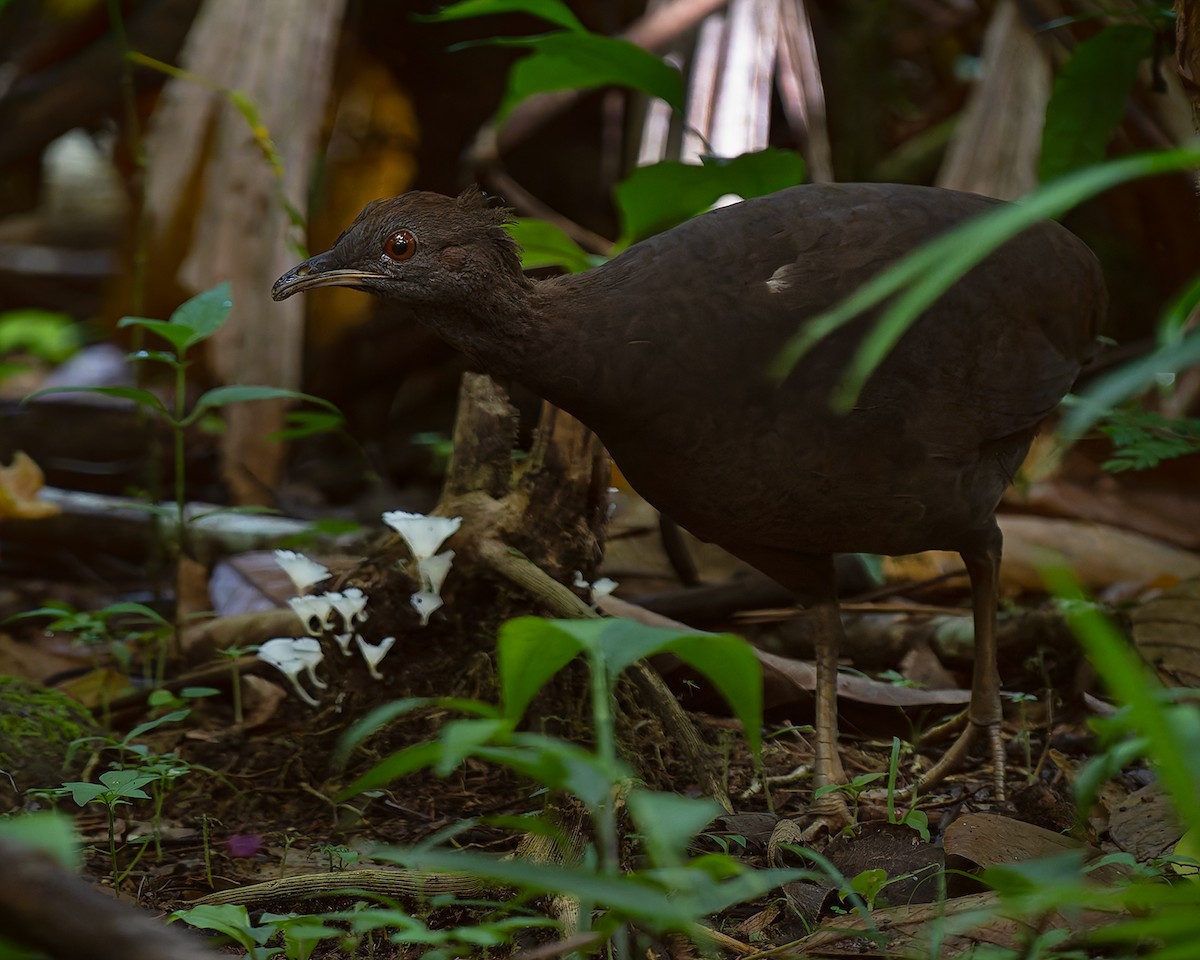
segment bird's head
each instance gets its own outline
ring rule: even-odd
[[[524,283],[516,244],[502,227],[511,218],[508,210],[492,206],[480,191],[472,187],[456,199],[429,192],[414,192],[368,204],[330,250],[307,259],[280,277],[272,287],[273,300],[282,301],[295,293],[321,286],[346,286],[411,305],[464,306],[498,294],[507,286]]]

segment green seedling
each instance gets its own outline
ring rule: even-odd
[[[70,794],[75,803],[81,807],[95,803],[106,807],[111,875],[114,892],[119,896],[119,884],[140,857],[142,850],[124,874],[118,874],[118,854],[116,842],[115,811],[117,806],[130,803],[134,800],[147,800],[151,798],[141,788],[156,778],[153,774],[130,770],[109,770],[99,776],[100,784],[84,782],[67,782],[62,785],[62,790]]]

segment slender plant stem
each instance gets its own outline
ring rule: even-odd
[[[115,897],[120,897],[117,862],[117,855],[115,839],[115,818],[114,803],[106,803],[107,811],[111,878]]]

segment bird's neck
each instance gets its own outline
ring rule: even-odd
[[[589,274],[538,281],[523,278],[495,286],[488,297],[460,305],[443,303],[410,306],[418,321],[494,376],[515,380],[556,405],[573,408],[579,395],[593,387],[603,354],[604,314]]]

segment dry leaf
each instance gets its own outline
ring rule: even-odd
[[[34,460],[20,450],[14,454],[12,465],[8,467],[0,467],[0,519],[40,519],[58,514],[61,510],[57,505],[37,499],[37,495],[44,483],[44,475]]]

